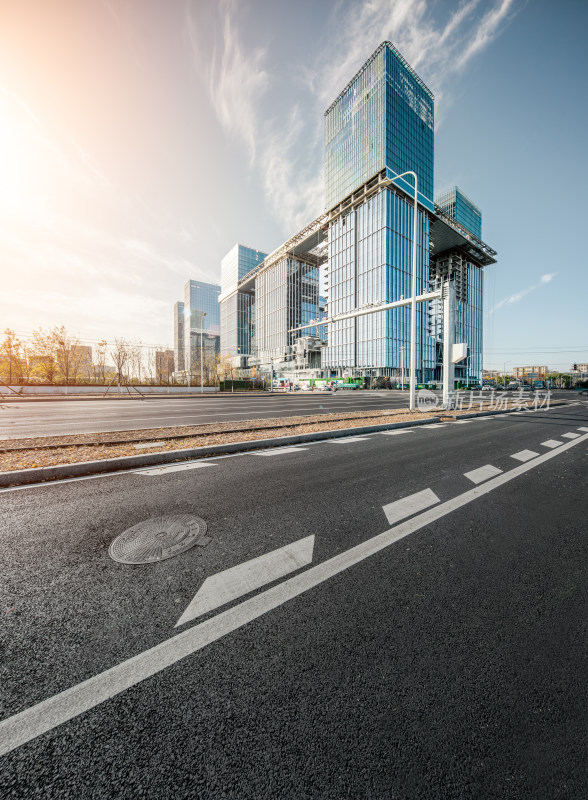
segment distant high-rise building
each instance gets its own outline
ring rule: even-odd
[[[174,353],[175,369],[182,372],[185,368],[185,352],[184,331],[185,327],[184,310],[184,304],[181,300],[174,304]]]
[[[255,297],[253,285],[242,291],[238,291],[238,282],[264,261],[267,254],[237,243],[221,261],[221,282],[220,309],[221,353],[235,357],[239,355],[246,356],[253,353],[255,325]]]
[[[166,350],[164,351],[155,351],[155,363],[156,381],[157,383],[168,382],[170,381],[174,371],[174,350]]]
[[[455,186],[435,198],[435,204],[461,224],[471,233],[479,239],[482,239],[482,211],[456,186]]]
[[[218,300],[221,288],[219,285],[206,283],[201,281],[189,280],[184,286],[184,369],[191,371],[200,364],[201,349],[204,357],[220,353],[220,313]]]

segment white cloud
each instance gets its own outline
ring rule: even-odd
[[[430,0],[366,0],[335,5],[316,49],[319,53],[315,61],[302,68],[301,75],[307,94],[303,101],[304,113],[297,109],[285,117],[274,119],[262,103],[269,84],[266,50],[246,48],[240,40],[237,7],[233,0],[223,0],[220,6],[220,39],[214,47],[208,87],[215,112],[224,129],[241,140],[247,147],[251,162],[262,172],[265,194],[273,214],[281,224],[284,235],[289,235],[321,213],[323,207],[322,170],[322,140],[323,112],[373,51],[384,40],[391,40],[436,94],[438,111],[440,96],[446,96],[451,75],[463,68],[499,35],[514,5],[514,0],[491,0],[489,9],[486,0],[465,0],[440,23],[436,16],[436,4]],[[202,59],[194,42],[194,27],[187,5],[190,40],[194,55]]]
[[[557,274],[558,273],[547,273],[542,276],[538,282],[516,293],[510,295],[504,298],[495,305],[488,313],[490,315],[494,313],[499,309],[506,305],[512,305],[518,303],[521,299],[542,286],[552,281]]]
[[[231,0],[224,0],[220,3],[222,19],[222,34],[221,41],[216,43],[213,50],[209,75],[209,91],[214,110],[220,122],[225,129],[245,142],[248,148],[251,164],[255,159],[257,135],[256,129],[259,121],[258,108],[269,83],[269,76],[263,65],[266,55],[265,49],[246,49],[241,42],[235,26],[235,3]],[[190,37],[194,49],[193,37],[193,30]]]

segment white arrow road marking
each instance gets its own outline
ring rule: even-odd
[[[561,434],[562,438],[566,438],[571,439],[579,438],[580,434],[569,432],[567,433]]]
[[[405,518],[423,510],[441,501],[439,499],[431,489],[427,489],[383,506],[383,510],[390,525],[394,524]]]
[[[502,473],[502,470],[492,465],[486,465],[484,466],[464,474],[464,476],[474,483],[478,484]]]
[[[0,756],[5,754],[106,701],[152,676],[303,593],[450,513],[487,494],[588,439],[588,435],[584,435],[492,479],[410,519],[328,560],[306,570],[240,603],[105,671],[0,722]]]
[[[558,447],[564,443],[558,440],[551,439],[545,441],[541,443],[541,445],[550,448],[554,448]]]
[[[519,461],[524,462],[531,460],[533,458],[538,457],[539,453],[529,450],[524,450],[517,453],[511,455],[511,457]]]
[[[230,602],[311,563],[312,559],[315,536],[310,536],[261,556],[228,569],[207,578],[174,627],[180,626],[207,612]]]
[[[197,462],[192,462],[179,464],[175,464],[168,466],[138,470],[134,472],[137,474],[151,476],[160,475],[166,473],[206,467],[217,466],[213,463],[201,461]]]

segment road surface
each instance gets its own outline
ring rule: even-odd
[[[516,414],[224,457],[172,466],[0,491],[2,554],[0,566],[1,645],[0,796],[5,800],[32,798],[485,798],[585,798],[586,781],[586,618],[588,409],[582,404],[531,414]],[[153,565],[129,566],[112,561],[107,551],[115,536],[142,521],[170,514],[193,514],[207,521],[210,543]]]

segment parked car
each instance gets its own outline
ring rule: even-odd
[[[331,386],[324,384],[317,386],[317,388],[320,392],[321,391],[331,392],[332,390]]]
[[[588,395],[588,388],[583,388],[585,389],[580,389],[578,392],[579,395]]]

